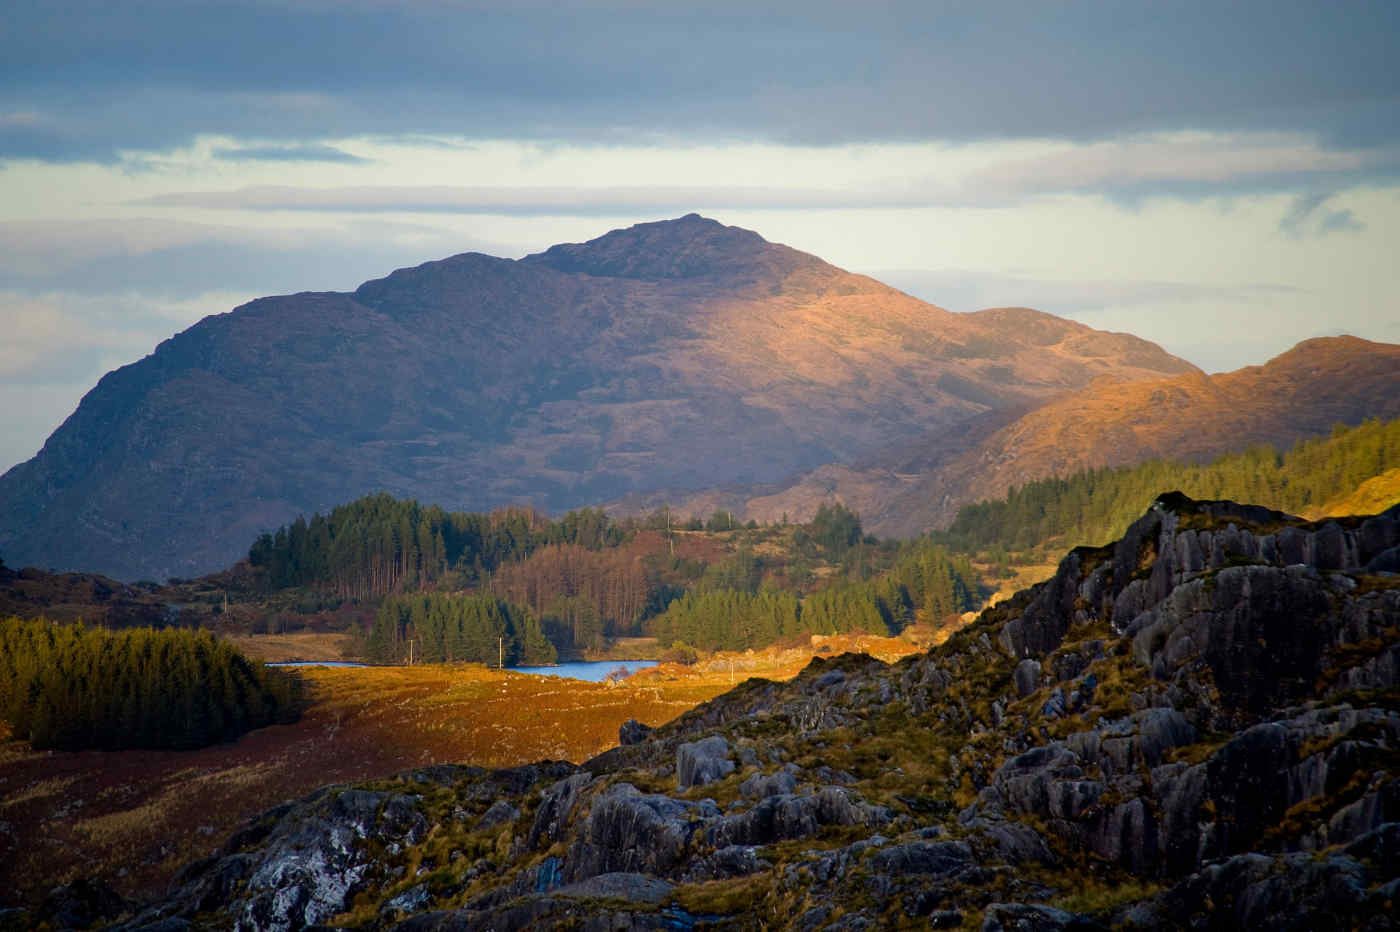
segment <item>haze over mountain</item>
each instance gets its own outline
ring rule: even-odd
[[[263,530],[376,490],[471,510],[524,501],[555,511],[653,490],[768,483],[827,464],[857,462],[904,439],[915,440],[990,412],[1027,410],[1105,376],[1129,381],[1199,373],[1153,344],[1022,309],[954,314],[750,232],[693,215],[641,225],[513,261],[472,253],[401,270],[347,293],[309,293],[260,299],[199,323],[161,344],[151,356],[106,375],[34,458],[0,476],[0,551],[8,563],[87,569],[125,578],[197,574],[227,565]]]

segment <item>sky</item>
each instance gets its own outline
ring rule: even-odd
[[[1304,338],[1341,333],[1400,343],[1400,66],[1400,3],[1382,2],[879,2],[579,2],[443,0],[133,0],[6,0],[0,32],[0,472],[32,456],[105,372],[141,358],[176,331],[264,294],[349,289],[394,269],[471,250],[514,258],[639,222],[699,212],[870,275],[952,311],[1021,304],[1147,338],[1213,373],[1261,363]]]

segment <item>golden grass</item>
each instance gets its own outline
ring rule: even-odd
[[[356,640],[352,635],[341,633],[298,633],[270,635],[230,635],[226,638],[234,647],[253,659],[271,663],[302,661],[342,661],[355,659]]]
[[[1400,466],[1365,481],[1353,491],[1332,500],[1317,508],[1307,510],[1302,516],[1310,520],[1319,520],[1330,517],[1377,514],[1400,502]]]
[[[0,808],[7,808],[43,798],[57,795],[64,792],[75,782],[75,778],[50,778],[39,780],[13,793],[7,793],[0,801]]]
[[[300,671],[313,701],[299,722],[255,730],[234,743],[193,751],[35,752],[16,740],[0,744],[0,789],[9,790],[3,812],[11,833],[0,835],[0,889],[13,890],[12,899],[32,901],[57,883],[82,874],[101,876],[126,896],[148,897],[162,892],[179,866],[213,852],[241,823],[273,806],[329,783],[372,780],[420,765],[460,762],[487,767],[512,766],[544,759],[583,761],[616,745],[619,725],[630,718],[658,726],[752,675],[785,680],[803,669],[813,656],[862,649],[891,660],[918,649],[904,640],[847,637],[824,639],[801,649],[721,654],[688,668],[668,663],[613,685],[543,677],[462,664],[364,668],[308,667]],[[266,637],[295,645],[314,643],[305,635]]]

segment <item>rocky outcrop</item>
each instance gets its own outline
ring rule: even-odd
[[[702,786],[722,779],[734,771],[735,765],[729,758],[729,743],[722,736],[713,735],[700,741],[682,744],[677,748],[676,767],[678,788],[683,790],[695,786]]]
[[[168,902],[142,914],[131,926],[136,927],[174,918],[191,918],[214,909],[222,911],[237,929],[288,931],[317,925],[348,907],[351,896],[361,889],[386,879],[386,866],[374,849],[396,853],[423,840],[429,827],[419,807],[420,797],[407,794],[376,792],[352,788],[331,788],[272,812],[259,823],[232,838],[224,852],[186,870]]]
[[[980,913],[984,929],[1200,928],[1389,929],[1400,888],[1400,697],[1395,676],[1400,630],[1400,579],[1371,572],[1400,536],[1400,508],[1373,518],[1313,524],[1263,509],[1165,496],[1116,545],[1070,553],[1054,580],[1003,603],[929,653],[891,667],[858,655],[818,659],[788,684],[754,680],[579,767],[555,763],[491,772],[470,768],[432,768],[404,774],[400,791],[335,789],[274,811],[236,838],[220,857],[189,867],[167,901],[139,914],[133,926],[165,920],[289,929],[327,921],[353,901],[380,925],[409,929],[736,928],[862,929],[895,926],[956,927]]]

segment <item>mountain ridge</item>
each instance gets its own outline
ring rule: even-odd
[[[995,409],[1038,405],[1107,372],[1138,380],[1195,368],[1134,336],[1101,337],[1082,325],[1037,317],[1059,340],[1027,341],[1029,310],[1015,320],[955,314],[747,231],[691,216],[632,227],[514,261],[469,253],[393,272],[348,292],[314,292],[261,298],[204,320],[164,342],[147,358],[106,375],[33,459],[0,476],[0,548],[9,562],[89,570],[120,578],[188,576],[227,566],[260,531],[378,490],[471,511],[526,501],[552,511],[587,505],[650,489],[772,482],[820,465],[860,460],[899,437],[923,435]]]
[[[1195,369],[1161,379],[1123,380],[1104,374],[1041,405],[995,409],[875,453],[859,462],[837,467],[829,466],[759,489],[718,489],[672,499],[682,512],[706,514],[720,506],[748,518],[805,520],[821,502],[838,499],[861,513],[868,529],[883,536],[907,536],[948,525],[961,505],[1000,497],[1012,486],[1090,468],[1124,465],[1158,457],[1199,461],[1266,443],[1285,449],[1296,441],[1326,433],[1336,424],[1400,417],[1400,346],[1345,335],[1305,340],[1264,364],[1213,375]],[[645,507],[651,500],[618,503],[623,511]]]

